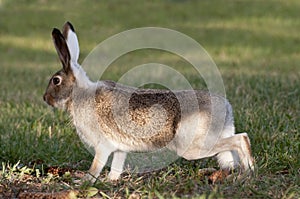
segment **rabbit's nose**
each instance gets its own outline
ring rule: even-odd
[[[43,96],[43,100],[46,101],[46,92]]]

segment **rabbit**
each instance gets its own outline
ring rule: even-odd
[[[144,89],[131,87],[107,80],[92,82],[78,63],[79,51],[79,43],[73,26],[70,22],[66,22],[63,27],[62,32],[54,27],[52,36],[55,47],[63,68],[54,74],[51,78],[43,98],[48,105],[67,111],[71,117],[79,137],[95,151],[94,159],[85,179],[95,181],[112,153],[113,157],[108,179],[117,181],[122,173],[127,153],[134,152],[154,151],[165,147],[173,151],[179,156],[188,160],[192,160],[216,156],[221,169],[233,169],[239,167],[242,172],[254,170],[254,161],[251,154],[250,142],[247,133],[235,134],[235,129],[231,105],[225,98],[216,94],[211,94],[207,91],[195,90],[182,90],[174,91],[159,89]]]

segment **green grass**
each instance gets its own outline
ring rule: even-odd
[[[81,61],[98,43],[115,34],[133,28],[151,26],[170,28],[181,32],[195,39],[205,48],[221,71],[228,98],[233,105],[237,132],[248,131],[252,144],[252,148],[257,167],[254,177],[246,182],[228,181],[214,185],[208,183],[207,178],[197,174],[200,167],[217,167],[216,161],[209,159],[190,161],[180,160],[160,171],[143,175],[125,174],[119,183],[99,182],[94,185],[81,186],[81,191],[90,186],[97,187],[101,196],[118,197],[128,197],[132,194],[156,198],[169,197],[220,198],[300,198],[299,162],[300,140],[299,129],[300,91],[300,53],[300,25],[299,16],[300,4],[298,0],[281,1],[277,0],[255,1],[223,1],[219,0],[205,1],[172,0],[162,1],[102,1],[64,1],[50,1],[44,0],[18,1],[0,0],[0,162],[15,164],[20,160],[21,165],[33,166],[36,161],[39,165],[52,166],[77,165],[73,169],[87,170],[92,160],[92,156],[85,148],[76,134],[74,128],[66,114],[49,109],[42,101],[42,95],[47,85],[49,77],[60,67],[50,35],[53,27],[61,27],[65,21],[70,20],[77,30],[81,49]],[[117,80],[122,74],[135,65],[155,61],[173,66],[186,76],[194,88],[202,85],[190,66],[176,56],[163,52],[146,51],[135,52],[122,57],[112,65],[102,78]],[[68,181],[69,187],[62,183],[65,179],[52,179],[53,190],[72,189],[77,186]],[[0,176],[0,197],[2,188],[9,185],[13,190],[19,187]]]

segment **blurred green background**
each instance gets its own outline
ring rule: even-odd
[[[257,165],[256,178],[243,186],[239,184],[225,185],[216,191],[213,187],[207,186],[204,190],[184,189],[181,194],[191,196],[213,191],[218,193],[220,197],[251,197],[288,198],[299,196],[299,152],[300,148],[299,123],[300,94],[299,90],[300,80],[300,35],[300,1],[296,0],[243,0],[226,0],[194,1],[190,0],[142,1],[137,0],[127,1],[92,1],[22,0],[0,0],[0,162],[16,163],[19,159],[24,164],[39,160],[48,165],[59,165],[87,160],[87,164],[82,167],[86,170],[93,157],[86,150],[75,133],[71,123],[65,113],[50,110],[42,100],[42,95],[52,74],[61,67],[52,43],[51,32],[53,27],[61,27],[67,21],[72,22],[77,32],[81,48],[80,63],[96,45],[110,36],[129,29],[141,27],[160,27],[174,29],[187,35],[199,42],[213,59],[221,72],[224,82],[228,99],[232,103],[238,132],[248,131],[251,140],[253,152]],[[180,59],[167,53],[148,50],[129,54],[114,62],[103,78],[116,80],[125,72],[139,62],[146,63],[151,60],[174,66],[188,78],[193,86],[199,87],[197,74]],[[155,190],[163,196],[172,197],[171,190],[155,184],[151,186],[141,186],[145,193]],[[203,166],[216,166],[214,162],[208,161]],[[204,185],[195,180],[190,180],[197,184]],[[174,184],[181,184],[179,178]]]

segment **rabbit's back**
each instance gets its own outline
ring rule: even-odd
[[[95,101],[96,103],[97,117],[101,130],[105,137],[123,147],[123,150],[133,150],[138,151],[159,148],[166,146],[174,139],[182,122],[192,117],[202,117],[201,126],[207,126],[211,117],[211,97],[209,93],[205,91],[198,91],[194,90],[180,91],[173,92],[168,90],[144,89],[138,89],[118,84],[111,81],[102,81],[101,86],[97,87]],[[216,97],[222,100],[222,97]]]

